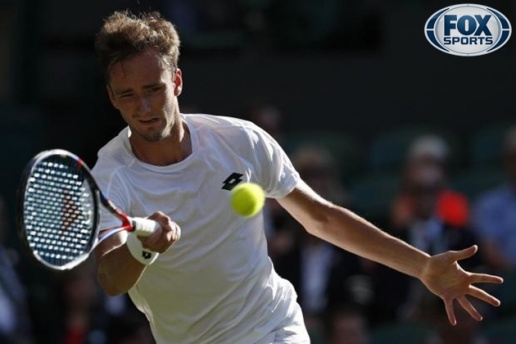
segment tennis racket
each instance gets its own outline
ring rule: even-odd
[[[148,236],[160,227],[156,221],[144,218],[129,217],[103,194],[94,179],[88,166],[77,156],[65,150],[54,149],[39,153],[29,162],[23,173],[20,187],[18,191],[17,218],[18,233],[32,257],[45,266],[54,270],[70,270],[88,258],[92,250],[102,241],[123,230],[129,231],[141,236]],[[121,226],[101,232],[103,237],[99,237],[99,216],[100,204],[121,220]]]

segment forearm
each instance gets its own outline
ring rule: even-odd
[[[380,263],[390,267],[396,270],[414,277],[420,278],[422,270],[430,256],[401,240],[392,236],[376,227],[372,224],[359,216],[343,208],[332,205],[326,214],[326,218],[322,221],[315,223],[307,229],[312,234],[341,248],[363,257]]]
[[[146,266],[138,261],[132,256],[127,247],[124,240],[113,245],[106,250],[101,250],[101,252],[97,257],[97,278],[102,288],[108,295],[113,296],[125,293],[136,284],[143,273]]]
[[[348,210],[333,204],[322,198],[303,182],[301,181],[297,187],[286,197],[278,199],[279,203],[310,233],[341,248],[360,256],[385,265],[411,276],[420,278],[422,270],[428,261],[429,255],[386,233],[359,216]]]

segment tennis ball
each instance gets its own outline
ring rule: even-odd
[[[234,211],[238,214],[245,217],[250,217],[256,215],[262,208],[264,204],[265,200],[265,194],[262,188],[258,184],[252,183],[240,183],[231,190],[231,206]]]

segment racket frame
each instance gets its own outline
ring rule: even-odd
[[[39,153],[30,160],[22,174],[20,186],[17,195],[16,223],[19,236],[24,244],[24,247],[37,262],[50,269],[55,270],[69,270],[80,264],[88,258],[94,248],[102,241],[121,230],[132,231],[134,227],[129,217],[125,214],[111,201],[102,193],[91,173],[90,169],[84,161],[76,155],[68,151],[61,149],[51,149]],[[32,249],[27,238],[27,231],[25,227],[25,220],[24,203],[26,191],[29,181],[36,166],[43,160],[56,155],[70,158],[75,161],[83,172],[84,179],[88,182],[93,200],[93,228],[90,234],[87,247],[83,253],[64,265],[58,265],[52,264],[45,260]],[[122,223],[120,226],[101,231],[106,234],[99,241],[100,203],[115,216],[120,219]]]

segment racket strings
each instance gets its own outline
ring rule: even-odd
[[[94,213],[94,198],[89,183],[85,178],[82,170],[77,161],[69,158],[54,157],[42,161],[34,167],[32,175],[29,179],[25,194],[24,211],[26,215],[24,220],[29,246],[40,258],[53,265],[61,266],[88,252],[93,243]]]

